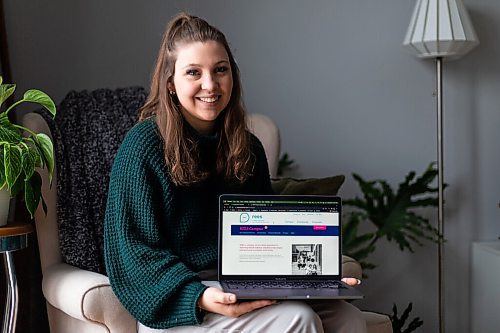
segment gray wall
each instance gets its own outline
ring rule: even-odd
[[[436,160],[434,65],[432,61],[419,60],[401,45],[415,2],[398,0],[238,1],[120,1],[6,0],[5,7],[13,75],[21,90],[33,87],[42,89],[59,101],[71,89],[77,90],[147,84],[165,24],[174,13],[180,10],[188,10],[205,18],[226,33],[241,69],[246,103],[249,111],[267,114],[277,122],[281,130],[283,148],[298,164],[297,176],[316,177],[345,173],[348,177],[340,195],[351,197],[358,192],[350,173],[356,172],[369,179],[382,178],[396,186],[410,170],[423,171],[430,161]],[[500,3],[496,0],[467,0],[467,5],[481,42],[479,47],[461,60],[444,64],[445,140],[445,181],[450,184],[446,192],[446,315],[448,332],[469,332],[469,264],[471,242],[483,240],[496,240],[500,235],[500,182],[499,171],[500,77],[498,36],[500,32]],[[413,314],[425,319],[422,332],[437,332],[437,274],[436,246],[429,243],[417,248],[415,254],[403,253],[394,245],[382,243],[372,259],[379,265],[361,287],[368,297],[358,305],[364,308],[390,313],[393,301],[402,309],[411,301],[414,305]],[[435,221],[435,211],[425,212]]]

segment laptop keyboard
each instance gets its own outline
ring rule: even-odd
[[[234,289],[281,289],[279,288],[288,289],[292,288],[295,289],[335,289],[346,288],[338,281],[272,281],[254,281],[230,280],[226,282],[229,288]]]

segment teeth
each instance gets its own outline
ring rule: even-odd
[[[200,100],[204,102],[211,103],[215,102],[216,100],[217,102],[218,97],[199,97]]]

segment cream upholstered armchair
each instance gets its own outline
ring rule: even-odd
[[[128,313],[115,296],[110,286],[108,278],[104,274],[80,268],[65,262],[60,245],[65,241],[60,239],[61,232],[58,222],[58,177],[62,174],[56,171],[51,188],[47,183],[43,184],[42,192],[47,204],[48,210],[47,217],[40,208],[35,216],[37,235],[43,279],[42,288],[46,303],[51,333],[84,332],[106,332],[133,333],[137,332],[135,319]],[[266,151],[271,175],[276,176],[279,157],[279,132],[274,123],[266,116],[252,113],[248,118],[248,123],[250,128],[262,142]],[[39,132],[45,133],[52,137],[54,133],[50,129],[47,119],[38,113],[29,113],[24,117],[23,122],[25,126]],[[368,326],[370,333],[383,332],[392,332],[390,322],[386,316],[365,312]],[[361,277],[361,268],[357,262],[344,256],[343,269],[346,276]],[[89,105],[99,108],[103,103],[95,102],[96,96],[92,96],[93,100]],[[60,163],[56,162],[56,168],[67,168]],[[59,108],[59,116],[66,110]]]

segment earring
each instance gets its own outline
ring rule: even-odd
[[[174,90],[170,90],[169,93],[172,97],[173,96],[177,94],[176,93]]]

